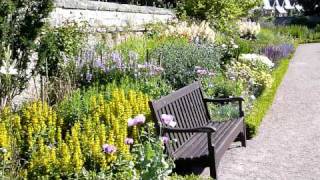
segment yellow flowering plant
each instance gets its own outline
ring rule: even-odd
[[[70,124],[58,115],[56,110],[45,103],[39,102],[26,103],[19,112],[15,113],[11,112],[9,108],[2,109],[0,116],[0,159],[10,163],[13,152],[20,157],[23,167],[18,173],[20,178],[76,178],[84,176],[83,172],[92,172],[96,173],[100,172],[109,173],[116,162],[133,162],[135,159],[131,152],[132,144],[137,144],[141,143],[140,132],[145,123],[150,123],[150,114],[148,106],[149,97],[140,92],[132,90],[125,91],[124,89],[112,88],[109,99],[100,93],[94,94],[90,97],[88,113],[83,117]],[[137,177],[140,175],[132,168],[130,177]],[[7,170],[4,174],[9,174]]]

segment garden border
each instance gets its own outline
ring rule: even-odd
[[[257,98],[256,103],[255,101],[253,105],[254,107],[250,113],[246,116],[245,121],[247,128],[247,137],[251,139],[252,138],[256,135],[263,120],[265,116],[269,110],[272,105],[276,95],[277,91],[283,80],[289,67],[290,63],[295,52],[297,47],[297,45],[295,45],[295,49],[293,53],[288,57],[282,59],[279,64],[277,68],[272,72],[272,76],[274,80],[270,89],[266,89],[262,94],[261,96]]]

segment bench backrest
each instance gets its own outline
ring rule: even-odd
[[[207,125],[210,119],[206,105],[203,100],[203,94],[201,88],[200,82],[196,82],[192,84],[176,91],[171,94],[160,99],[149,103],[153,117],[155,121],[158,134],[160,131],[161,115],[166,114],[174,116],[174,121],[178,122],[175,128],[190,128],[201,127]],[[171,154],[174,153],[180,146],[190,139],[193,133],[168,133],[163,135],[170,137],[170,140],[175,140],[175,142],[170,144],[166,144],[166,149],[170,155]]]

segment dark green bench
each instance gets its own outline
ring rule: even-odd
[[[208,99],[204,98],[199,81],[194,83],[160,99],[149,103],[153,117],[155,121],[157,131],[163,136],[167,136],[172,140],[176,140],[165,144],[166,151],[174,160],[176,164],[185,165],[189,166],[190,164],[198,166],[210,167],[210,176],[217,179],[217,168],[222,157],[235,139],[240,138],[242,146],[246,147],[246,130],[244,122],[244,113],[242,109],[242,105],[243,99],[240,97],[230,98]],[[207,103],[211,103],[225,105],[223,104],[237,102],[239,106],[239,118],[232,119],[227,121],[219,122],[212,121],[209,114]],[[176,127],[171,127],[162,123],[161,117],[163,114],[172,115],[177,123]]]

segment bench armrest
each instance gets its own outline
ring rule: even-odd
[[[222,104],[222,105],[226,103],[233,102],[238,102],[239,104],[239,113],[240,117],[244,117],[244,112],[242,106],[242,102],[245,100],[241,97],[232,97],[230,98],[221,98],[209,99],[205,98],[204,101],[205,102],[207,103]]]
[[[174,128],[164,127],[162,128],[164,132],[169,132],[186,133],[198,133],[196,132],[205,133],[211,133],[216,132],[216,128],[211,126],[205,126],[205,127],[189,128]]]

